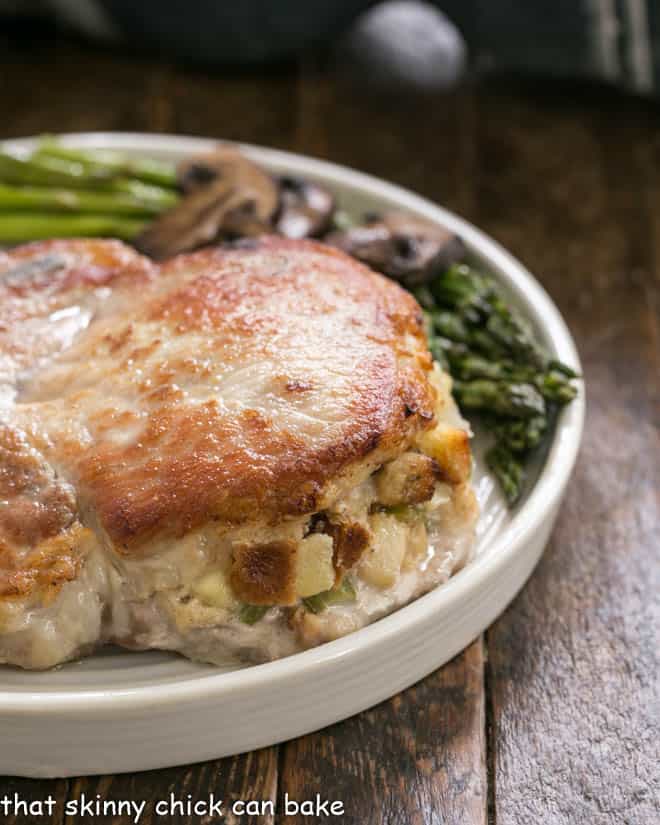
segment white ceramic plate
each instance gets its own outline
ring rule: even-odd
[[[582,390],[577,400],[562,412],[547,454],[538,463],[533,484],[512,515],[507,512],[493,482],[480,464],[478,443],[475,480],[481,507],[477,558],[442,587],[368,627],[342,639],[276,662],[257,666],[214,668],[163,653],[131,653],[110,649],[52,672],[32,673],[0,666],[0,774],[45,777],[133,771],[189,763],[249,750],[307,733],[366,709],[415,682],[450,659],[474,639],[502,612],[529,576],[545,546],[578,451],[584,416],[584,396]],[[576,349],[562,318],[544,290],[514,258],[473,226],[449,212],[409,192],[352,170],[301,156],[245,145],[244,152],[272,171],[293,173],[321,181],[335,192],[342,207],[353,213],[389,207],[401,208],[447,227],[462,236],[474,257],[495,274],[536,327],[539,336],[554,355],[580,371]],[[71,146],[116,149],[153,157],[175,159],[212,148],[214,141],[170,136],[98,133],[66,136]],[[4,145],[26,152],[32,141],[22,139]]]

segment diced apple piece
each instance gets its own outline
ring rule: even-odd
[[[193,593],[199,601],[205,605],[210,607],[231,609],[238,604],[225,574],[220,570],[213,570],[205,575],[197,581],[193,587]]]
[[[299,597],[304,598],[309,597],[332,588],[335,580],[335,572],[333,566],[333,541],[330,535],[319,533],[312,533],[301,541],[298,546],[296,576],[296,590]]]
[[[408,530],[405,557],[402,565],[404,570],[410,570],[415,569],[426,556],[428,549],[428,539],[426,526],[422,518],[418,518],[409,525]]]
[[[373,545],[365,553],[358,569],[359,575],[365,582],[381,589],[386,589],[394,585],[399,575],[402,562],[406,551],[408,526],[394,516],[383,513],[375,513],[370,519],[370,526],[374,536]]]

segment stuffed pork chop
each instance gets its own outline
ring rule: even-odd
[[[133,649],[164,648],[207,662],[223,662],[231,655],[261,661],[279,657],[356,630],[444,581],[470,557],[477,509],[469,481],[471,461],[466,428],[451,400],[449,378],[431,363],[420,308],[409,293],[340,252],[315,242],[262,238],[178,257],[157,265],[113,241],[56,241],[27,245],[0,258],[0,662],[42,669],[82,655],[109,641]]]

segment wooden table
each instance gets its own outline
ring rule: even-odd
[[[163,131],[245,140],[327,158],[397,182],[459,212],[497,238],[538,275],[568,320],[585,364],[589,409],[582,453],[551,541],[536,573],[506,613],[461,655],[414,687],[371,710],[321,732],[254,753],[193,766],[139,774],[54,781],[3,779],[0,790],[39,800],[50,792],[60,800],[99,793],[105,798],[154,799],[169,794],[273,799],[312,798],[316,792],[345,802],[346,816],[333,820],[358,825],[533,824],[636,825],[658,823],[658,549],[660,545],[658,450],[660,206],[660,118],[654,106],[591,88],[475,83],[453,95],[383,101],[351,88],[311,60],[283,69],[234,74],[176,67],[166,62],[98,51],[49,36],[0,40],[0,137],[77,130]],[[310,822],[312,818],[244,816],[239,823]],[[196,822],[204,819],[181,817],[169,821]],[[54,821],[64,821],[62,803]]]

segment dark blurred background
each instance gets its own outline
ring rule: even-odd
[[[655,0],[517,0],[439,0],[433,3],[420,0],[281,0],[242,0],[238,3],[199,0],[0,0],[0,19],[15,32],[22,25],[57,26],[106,44],[119,44],[167,57],[211,65],[256,65],[291,60],[322,47],[331,51],[339,62],[350,67],[356,78],[389,88],[451,88],[468,72],[475,74],[503,72],[601,81],[638,94],[655,94],[660,76],[660,4]]]

